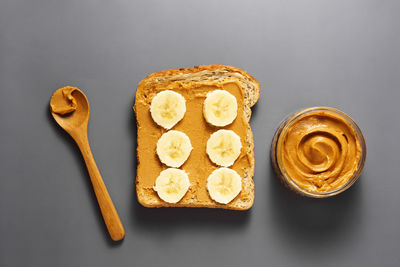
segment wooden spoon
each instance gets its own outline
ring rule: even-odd
[[[89,110],[89,103],[84,93],[76,87],[65,87],[57,90],[53,93],[50,102],[50,107],[51,113],[56,122],[75,140],[82,154],[86,164],[93,188],[102,214],[106,225],[112,240],[117,241],[121,240],[125,237],[125,232],[122,224],[97,167],[92,154],[89,144],[87,132],[90,111]]]

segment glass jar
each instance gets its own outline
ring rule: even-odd
[[[325,198],[341,193],[350,187],[359,177],[364,166],[366,155],[366,144],[361,130],[351,118],[343,112],[329,107],[312,107],[301,110],[290,115],[282,122],[276,131],[271,144],[270,154],[273,168],[276,174],[287,187],[304,196],[316,198]]]

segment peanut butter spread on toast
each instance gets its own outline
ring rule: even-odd
[[[185,133],[190,139],[193,149],[188,159],[180,168],[188,174],[190,182],[189,190],[180,202],[184,202],[188,200],[195,200],[198,205],[206,205],[213,201],[208,194],[206,186],[208,176],[219,167],[211,162],[206,153],[206,144],[211,134],[220,129],[225,129],[233,131],[240,136],[242,144],[241,152],[238,158],[230,168],[234,170],[243,178],[246,168],[251,165],[251,153],[246,142],[246,136],[249,124],[244,115],[244,98],[243,91],[239,83],[235,81],[215,82],[186,82],[184,83],[176,81],[166,85],[162,85],[155,83],[151,90],[142,91],[136,95],[135,110],[138,124],[137,149],[138,167],[137,172],[142,174],[137,176],[136,182],[150,194],[158,198],[157,194],[153,188],[156,179],[159,175],[161,171],[169,168],[160,162],[156,154],[156,148],[157,142],[163,133],[167,131],[155,123],[152,118],[150,112],[150,107],[153,97],[163,90],[172,90],[182,95],[186,101],[186,112],[182,120],[177,123],[171,130],[176,130]],[[236,97],[238,107],[236,119],[230,124],[224,127],[215,127],[206,122],[203,115],[203,104],[208,92],[213,91],[218,89],[227,91]],[[243,189],[239,196],[246,199],[246,193]]]

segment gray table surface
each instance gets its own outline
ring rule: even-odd
[[[101,1],[1,0],[0,8],[0,266],[290,266],[400,266],[400,111],[400,1],[315,0],[299,1]],[[262,88],[261,98],[254,108],[251,123],[254,132],[256,163],[255,174],[256,198],[254,207],[248,212],[199,209],[146,209],[137,204],[134,185],[135,171],[136,126],[132,108],[136,86],[147,74],[164,69],[216,63],[229,64],[245,69],[260,81]],[[362,129],[367,142],[368,152],[365,168],[360,180],[349,190],[334,198],[322,200],[302,198],[282,187],[271,171],[268,150],[275,129],[284,116],[300,108],[323,105],[339,108],[352,116]],[[49,98],[54,90],[65,85],[72,85],[83,89],[91,103],[89,134],[94,155],[126,230],[124,242],[114,243],[108,237],[80,154],[73,142],[51,119],[48,109]]]

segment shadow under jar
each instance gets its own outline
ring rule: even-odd
[[[272,164],[275,172],[287,187],[304,196],[319,198],[329,197],[341,193],[350,187],[359,177],[364,166],[366,155],[366,145],[362,132],[355,122],[346,114],[336,109],[328,107],[311,107],[294,113],[285,119],[278,128],[273,138],[270,151]]]

